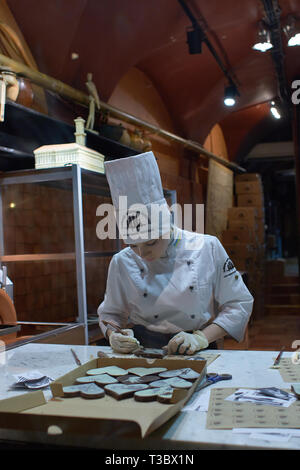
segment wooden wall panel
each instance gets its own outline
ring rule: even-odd
[[[212,160],[210,160],[209,165],[208,182],[207,191],[206,210],[205,233],[216,236],[221,240],[222,233],[227,227],[227,211],[233,204],[233,172],[227,168]]]

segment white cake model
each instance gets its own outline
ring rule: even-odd
[[[80,117],[74,120],[76,132],[74,133],[76,141],[72,143],[63,144],[47,145],[42,146],[34,150],[35,160],[35,169],[41,169],[66,166],[66,165],[77,164],[81,167],[95,172],[104,173],[104,155],[100,154],[100,153],[85,146],[86,133],[84,131],[85,120]]]

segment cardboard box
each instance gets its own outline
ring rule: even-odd
[[[263,219],[263,222],[264,224],[265,212],[264,206],[258,206],[256,207],[257,211],[257,218],[259,219]]]
[[[256,173],[243,173],[245,174],[237,175],[235,177],[235,182],[244,182],[261,181],[261,178],[260,174]]]
[[[257,217],[257,228],[264,228],[265,226],[265,221],[264,217]]]
[[[247,231],[251,231],[253,234],[256,231],[258,226],[256,222],[253,224],[247,220],[241,220],[229,219],[228,222],[228,228],[234,230]]]
[[[259,194],[254,194],[248,193],[250,194],[241,194],[237,195],[237,204],[238,206],[249,207],[260,207],[264,205],[264,198]]]
[[[257,238],[258,242],[260,243],[264,243],[265,239],[265,228],[263,223],[259,224],[258,223],[257,232],[256,230]]]
[[[251,207],[233,207],[228,209],[228,216],[229,224],[233,221],[245,222],[246,223],[252,227],[256,227],[255,226],[257,222],[258,213],[257,208]]]
[[[262,196],[263,196],[263,190],[262,185],[260,181],[251,181],[249,182],[236,182],[235,184],[235,188],[236,194],[256,194]]]
[[[178,413],[193,393],[206,374],[206,361],[202,360],[192,361],[184,359],[163,359],[125,358],[103,358],[93,359],[78,367],[51,383],[52,399],[47,402],[42,391],[25,393],[25,394],[0,401],[0,427],[41,431],[47,431],[50,425],[56,425],[65,432],[84,434],[97,433],[97,436],[111,437],[116,429],[118,437],[128,435],[132,437],[143,438],[148,435]],[[163,404],[155,401],[142,403],[130,398],[119,401],[108,395],[102,398],[94,399],[86,399],[79,397],[63,398],[63,386],[73,385],[77,377],[84,376],[89,369],[113,365],[126,369],[133,367],[164,367],[168,369],[191,368],[201,375],[188,390],[176,389],[173,395],[172,404]]]
[[[247,230],[243,229],[235,228],[237,229],[230,229],[222,232],[222,242],[226,244],[242,243],[254,243],[255,239],[254,232],[252,231],[248,228]]]
[[[235,243],[238,239],[242,243],[264,243],[265,237],[265,226],[263,218],[256,218],[255,224],[253,225],[246,220],[244,221],[235,220],[229,219],[228,224],[229,230],[234,232],[238,231],[247,233],[243,236],[239,236],[234,234],[234,238],[230,239],[228,235],[224,235],[226,237],[221,239],[227,243]]]

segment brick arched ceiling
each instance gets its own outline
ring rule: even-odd
[[[206,46],[202,45],[202,54],[190,55],[186,41],[186,28],[192,25],[178,1],[174,0],[50,0],[6,0],[22,32],[41,71],[78,89],[86,91],[85,84],[87,73],[91,71],[102,101],[107,101],[120,79],[133,65],[148,75],[156,86],[172,116],[177,133],[182,136],[202,143],[215,123],[222,124],[229,147],[230,158],[234,159],[249,134],[255,144],[256,133],[252,131],[266,119],[269,109],[267,103],[278,95],[278,83],[273,62],[270,53],[258,53],[251,48],[255,40],[259,22],[265,14],[262,0],[185,0],[195,16],[200,20],[206,34],[222,61],[235,79],[240,93],[238,102],[234,109],[225,107],[223,103],[224,87],[227,83],[225,76]],[[289,85],[300,70],[299,47],[287,48],[283,36],[284,48],[284,70]],[[300,15],[299,0],[278,0],[282,20],[290,13]],[[76,61],[70,57],[74,51],[80,56]]]

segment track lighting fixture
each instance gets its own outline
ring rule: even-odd
[[[288,42],[288,46],[295,46],[300,45],[300,24],[299,20],[297,20],[291,15],[289,15],[286,23],[283,27],[283,30],[287,38]]]
[[[189,48],[189,53],[192,54],[199,54],[202,52],[202,48],[203,34],[201,29],[194,26],[190,28],[187,28],[187,41]]]
[[[269,30],[265,24],[262,20],[259,24],[258,37],[256,42],[252,47],[252,49],[262,52],[265,52],[270,49],[274,47],[271,41],[271,35]]]
[[[189,54],[200,54],[202,51],[202,44],[204,43],[214,58],[229,82],[229,86],[225,88],[225,93],[224,102],[226,106],[233,106],[235,103],[235,97],[239,94],[238,90],[230,73],[226,68],[218,54],[213,45],[209,40],[205,32],[192,12],[185,0],[177,0],[190,20],[192,24],[187,30],[187,41],[189,48]]]
[[[235,99],[238,94],[238,92],[236,86],[233,84],[231,84],[226,87],[225,86],[224,99],[224,104],[227,106],[234,106],[236,102],[236,100]]]
[[[281,117],[280,109],[279,108],[276,104],[275,101],[271,101],[270,106],[270,111],[274,118],[276,119],[280,119]]]

